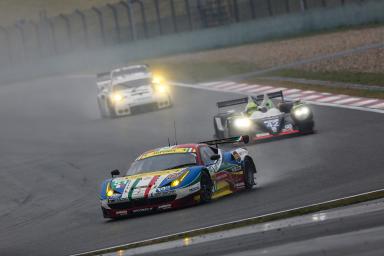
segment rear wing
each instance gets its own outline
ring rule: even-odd
[[[283,91],[281,90],[279,91],[278,91],[270,93],[267,94],[268,98],[272,99],[275,98],[282,98],[283,103],[284,101]],[[255,96],[257,97],[253,97],[252,96],[253,100],[258,101],[262,101],[264,98],[264,94],[260,95]]]
[[[200,142],[201,144],[205,144],[218,147],[218,145],[225,144],[238,143],[243,142],[241,143],[248,144],[249,142],[249,136],[247,135],[242,135],[244,136],[240,136],[215,140]]]
[[[248,97],[244,97],[246,98],[242,98],[233,100],[218,102],[217,101],[217,106],[218,108],[222,108],[230,106],[244,104],[248,103]],[[267,95],[270,99],[277,98],[282,98],[283,103],[284,101],[283,91],[280,90],[280,91],[269,93]],[[259,101],[262,101],[264,98],[264,94],[260,95],[250,97],[256,102]]]

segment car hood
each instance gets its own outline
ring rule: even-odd
[[[117,192],[117,193],[121,194],[121,199],[132,198],[131,193],[135,193],[136,197],[144,196],[150,192],[154,189],[163,187],[168,185],[175,179],[179,177],[185,173],[189,168],[180,168],[176,169],[150,172],[122,177],[112,179],[109,184],[110,188]]]
[[[123,90],[122,89],[119,93],[124,96],[127,97],[136,96],[140,96],[150,94],[152,93],[152,88],[149,86],[142,86],[135,88],[131,88]]]

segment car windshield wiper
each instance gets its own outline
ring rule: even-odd
[[[186,163],[188,164],[183,164],[175,166],[168,168],[166,169],[175,169],[188,166],[195,165],[197,164],[195,163]]]

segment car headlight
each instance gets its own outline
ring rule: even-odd
[[[114,191],[110,186],[110,184],[108,184],[106,189],[106,193],[107,197],[109,197],[113,196],[115,192]]]
[[[188,175],[189,171],[186,171],[186,172],[176,179],[172,181],[170,185],[172,186],[170,187],[176,187],[180,185],[184,178]]]
[[[118,93],[115,93],[110,96],[110,97],[112,101],[112,102],[117,103],[121,101],[122,101],[123,97],[122,95]]]
[[[245,128],[249,128],[251,126],[251,122],[249,118],[243,117],[239,118],[236,118],[234,121],[234,123],[235,127],[244,129]]]
[[[309,107],[304,106],[300,106],[302,107],[299,107],[295,109],[294,108],[293,114],[296,118],[300,120],[304,120],[304,119],[308,118],[311,113],[311,109],[310,111]]]
[[[161,76],[157,75],[155,75],[152,80],[154,82],[152,83],[158,84],[162,83],[164,80],[165,79]]]
[[[160,93],[166,93],[168,90],[167,86],[166,86],[162,84],[158,84],[156,87],[156,91]]]
[[[171,187],[175,187],[179,185],[180,184],[180,180],[177,179],[173,181],[172,180]]]

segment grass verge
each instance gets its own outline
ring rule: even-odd
[[[312,90],[322,92],[327,92],[337,94],[343,94],[360,97],[377,98],[384,99],[384,91],[377,91],[346,88],[331,87],[320,85],[307,84],[284,81],[273,81],[265,79],[261,76],[279,76],[283,77],[298,78],[349,83],[373,85],[384,85],[384,74],[366,73],[338,72],[311,72],[299,70],[283,70],[278,72],[268,73],[248,79],[243,82],[265,85],[271,85],[281,87],[293,88],[307,90]],[[171,62],[168,63],[156,60],[148,62],[154,71],[165,75],[169,80],[180,81],[188,83],[198,83],[210,81],[219,81],[231,76],[259,70],[255,64],[244,62]]]
[[[285,81],[275,81],[267,80],[260,78],[256,78],[252,79],[248,79],[246,82],[251,84],[270,85],[280,87],[291,88],[305,90],[311,90],[320,92],[324,92],[336,94],[350,95],[351,96],[371,98],[380,99],[384,99],[384,91],[363,90],[357,89],[341,88],[329,87],[321,85],[305,84],[301,83],[297,83]]]
[[[315,80],[330,81],[348,83],[352,83],[370,85],[382,85],[384,88],[384,73],[373,73],[351,72],[343,72],[339,71],[327,72],[320,72],[308,71],[297,69],[288,69],[268,74],[266,75],[274,76],[306,79]]]

